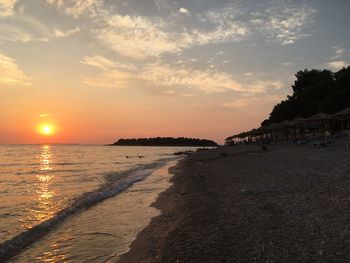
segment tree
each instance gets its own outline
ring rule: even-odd
[[[293,119],[297,117],[309,117],[321,111],[329,113],[334,113],[345,108],[350,107],[350,66],[334,73],[328,70],[306,70],[297,72],[295,76],[296,80],[292,86],[293,94],[287,97],[287,99],[275,105],[268,119],[263,121],[261,125],[266,125],[270,123]]]

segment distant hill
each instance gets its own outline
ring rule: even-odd
[[[156,138],[142,138],[124,139],[120,139],[112,145],[117,146],[192,146],[196,147],[196,146],[200,147],[207,146],[217,146],[217,143],[211,140],[192,138],[187,138],[181,137],[177,138],[167,137],[158,137]]]

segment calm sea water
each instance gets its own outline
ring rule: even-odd
[[[194,148],[158,147],[123,147],[89,146],[43,145],[0,145],[0,244],[31,228],[54,217],[62,209],[75,205],[75,201],[84,194],[88,196],[90,192],[97,191],[103,193],[104,189],[109,187],[108,191],[122,184],[124,188],[134,182],[143,179],[156,167],[176,158],[173,154],[178,151],[189,150]],[[97,201],[95,207],[68,218],[64,224],[70,224],[75,220],[70,218],[86,217],[80,220],[85,225],[85,229],[94,226],[94,218],[102,215],[97,209],[103,209],[103,205],[116,201],[107,200],[101,204]],[[114,205],[109,205],[102,213],[106,219],[112,217],[117,218],[118,214],[126,213],[130,207],[130,202],[138,202],[145,191],[142,191],[135,196],[134,201],[118,199],[119,204],[117,210],[113,209]],[[93,234],[86,239],[75,238],[74,242],[60,240],[62,247],[66,245],[73,247],[77,246],[79,242],[87,242],[92,239],[97,239]],[[57,227],[63,234],[63,240],[67,229],[79,232],[79,227]],[[108,240],[113,236],[107,233],[97,235],[99,240]],[[46,260],[41,260],[37,256],[37,262],[51,262]],[[148,187],[147,191],[152,191],[152,187]],[[120,207],[129,202],[129,206]],[[99,230],[92,233],[104,233]],[[95,257],[99,258],[97,251]]]

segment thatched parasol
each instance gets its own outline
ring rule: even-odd
[[[350,107],[349,107],[334,114],[333,117],[337,119],[342,119],[347,120],[345,119],[350,119]]]
[[[285,128],[290,126],[293,124],[289,121],[283,121],[281,122],[276,124],[277,128]]]
[[[298,117],[290,121],[291,125],[294,126],[302,126],[306,121],[306,119],[301,117]]]
[[[307,119],[306,121],[311,122],[322,122],[320,123],[328,122],[335,119],[334,118],[331,114],[323,113],[325,112],[320,112],[316,114]]]
[[[325,137],[326,124],[328,124],[330,122],[335,120],[335,119],[332,115],[325,113],[321,112],[314,115],[307,119],[307,122],[313,124],[320,125],[321,129],[322,138],[322,142],[325,142],[326,136]]]
[[[266,131],[270,131],[278,128],[279,127],[277,123],[271,123],[273,124],[269,124],[261,127],[261,130]]]
[[[224,140],[227,141],[231,140],[235,137],[233,136],[231,136],[229,137],[228,137]]]

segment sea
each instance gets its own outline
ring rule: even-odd
[[[0,263],[11,254],[10,262],[116,262],[119,256],[127,251],[138,233],[149,223],[152,217],[157,216],[160,212],[151,206],[159,194],[170,186],[168,168],[176,163],[180,157],[175,152],[196,150],[192,147],[140,147],[88,145],[45,145],[0,145]]]

